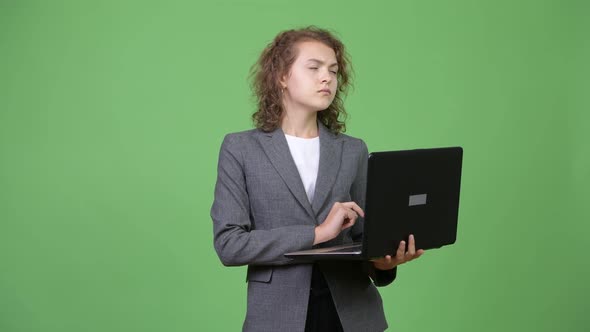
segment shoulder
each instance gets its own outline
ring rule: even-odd
[[[341,133],[335,136],[335,137],[343,142],[345,149],[355,151],[353,152],[362,153],[367,153],[368,149],[366,143],[360,138],[355,137],[345,134]]]
[[[241,140],[248,139],[252,138],[260,133],[260,130],[256,129],[251,129],[247,130],[236,132],[229,133],[224,136],[224,141],[232,142],[236,142]]]
[[[222,144],[222,149],[226,148],[227,149],[240,149],[240,147],[251,145],[256,139],[256,137],[262,133],[259,129],[251,129],[249,130],[229,133],[224,136]]]
[[[253,129],[244,131],[228,133],[224,135],[219,151],[219,163],[223,164],[229,161],[232,161],[242,163],[244,156],[244,152],[251,149],[249,148],[254,145],[251,143],[254,141],[258,131],[257,129]]]

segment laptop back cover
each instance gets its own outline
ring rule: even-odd
[[[381,257],[387,254],[394,255],[401,240],[407,241],[410,234],[414,234],[416,241],[416,249],[431,249],[454,243],[456,239],[463,149],[458,147],[381,152],[370,153],[368,166],[363,247],[363,257]]]

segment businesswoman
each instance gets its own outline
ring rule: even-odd
[[[384,331],[387,327],[381,298],[375,286],[389,285],[395,278],[397,266],[420,256],[424,251],[414,249],[414,238],[410,237],[408,245],[402,242],[395,255],[368,262],[331,262],[301,263],[285,258],[284,253],[321,246],[349,243],[361,238],[368,151],[364,141],[344,134],[345,124],[341,119],[346,115],[342,99],[350,83],[350,63],[343,44],[331,32],[315,27],[283,31],[266,47],[252,69],[253,89],[258,101],[258,109],[253,116],[256,129],[225,135],[220,151],[214,201],[211,211],[214,233],[214,246],[222,263],[227,266],[247,265],[248,296],[246,317],[243,326],[243,331]]]

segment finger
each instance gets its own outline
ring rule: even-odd
[[[341,228],[342,230],[350,227],[354,225],[358,216],[354,211],[349,211],[344,215],[343,222]]]
[[[396,260],[403,262],[404,260],[405,250],[406,246],[405,241],[401,241],[399,245],[398,249],[396,253]]]
[[[415,259],[416,258],[417,258],[423,255],[425,251],[423,249],[419,249],[416,253]]]
[[[345,205],[344,206],[355,211],[356,213],[362,217],[364,217],[364,212],[360,207],[359,205],[354,202],[346,202],[341,204]]]
[[[338,209],[337,213],[341,215],[343,219],[350,219],[355,218],[358,216],[356,212],[350,208],[345,205],[347,203],[340,203],[340,207]]]
[[[386,257],[382,257],[370,259],[370,261],[380,263],[386,263],[391,262],[391,256],[389,255],[384,256]]]
[[[356,219],[358,216],[356,212],[350,209],[345,208],[342,210],[343,214],[343,218],[346,219]]]
[[[386,255],[382,263],[382,267],[386,269],[390,269],[393,263],[392,261],[392,257],[390,255]]]
[[[410,257],[411,258],[416,255],[415,246],[415,241],[413,233],[412,235],[411,233],[409,237],[408,250],[408,254]]]
[[[349,219],[357,219],[358,217],[358,216],[357,212],[356,212],[352,210],[348,209],[346,212],[346,217]]]
[[[406,261],[411,261],[416,259],[420,257],[424,254],[425,251],[423,249],[419,249],[421,250],[416,251],[415,255],[411,256],[411,258],[408,254],[406,257],[407,258]]]
[[[354,219],[346,219],[346,221],[342,224],[341,229],[342,230],[352,227],[355,223],[356,222],[356,218]]]

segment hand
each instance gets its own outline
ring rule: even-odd
[[[341,231],[354,225],[359,215],[364,217],[364,211],[354,202],[336,202],[333,206],[323,223],[315,228],[315,234],[314,245],[328,241],[339,235]]]
[[[421,249],[417,251],[415,249],[415,240],[412,234],[409,237],[409,244],[407,252],[405,240],[400,242],[395,258],[388,255],[382,258],[371,260],[373,263],[376,269],[383,270],[390,270],[399,265],[410,261],[420,257],[425,251]]]

